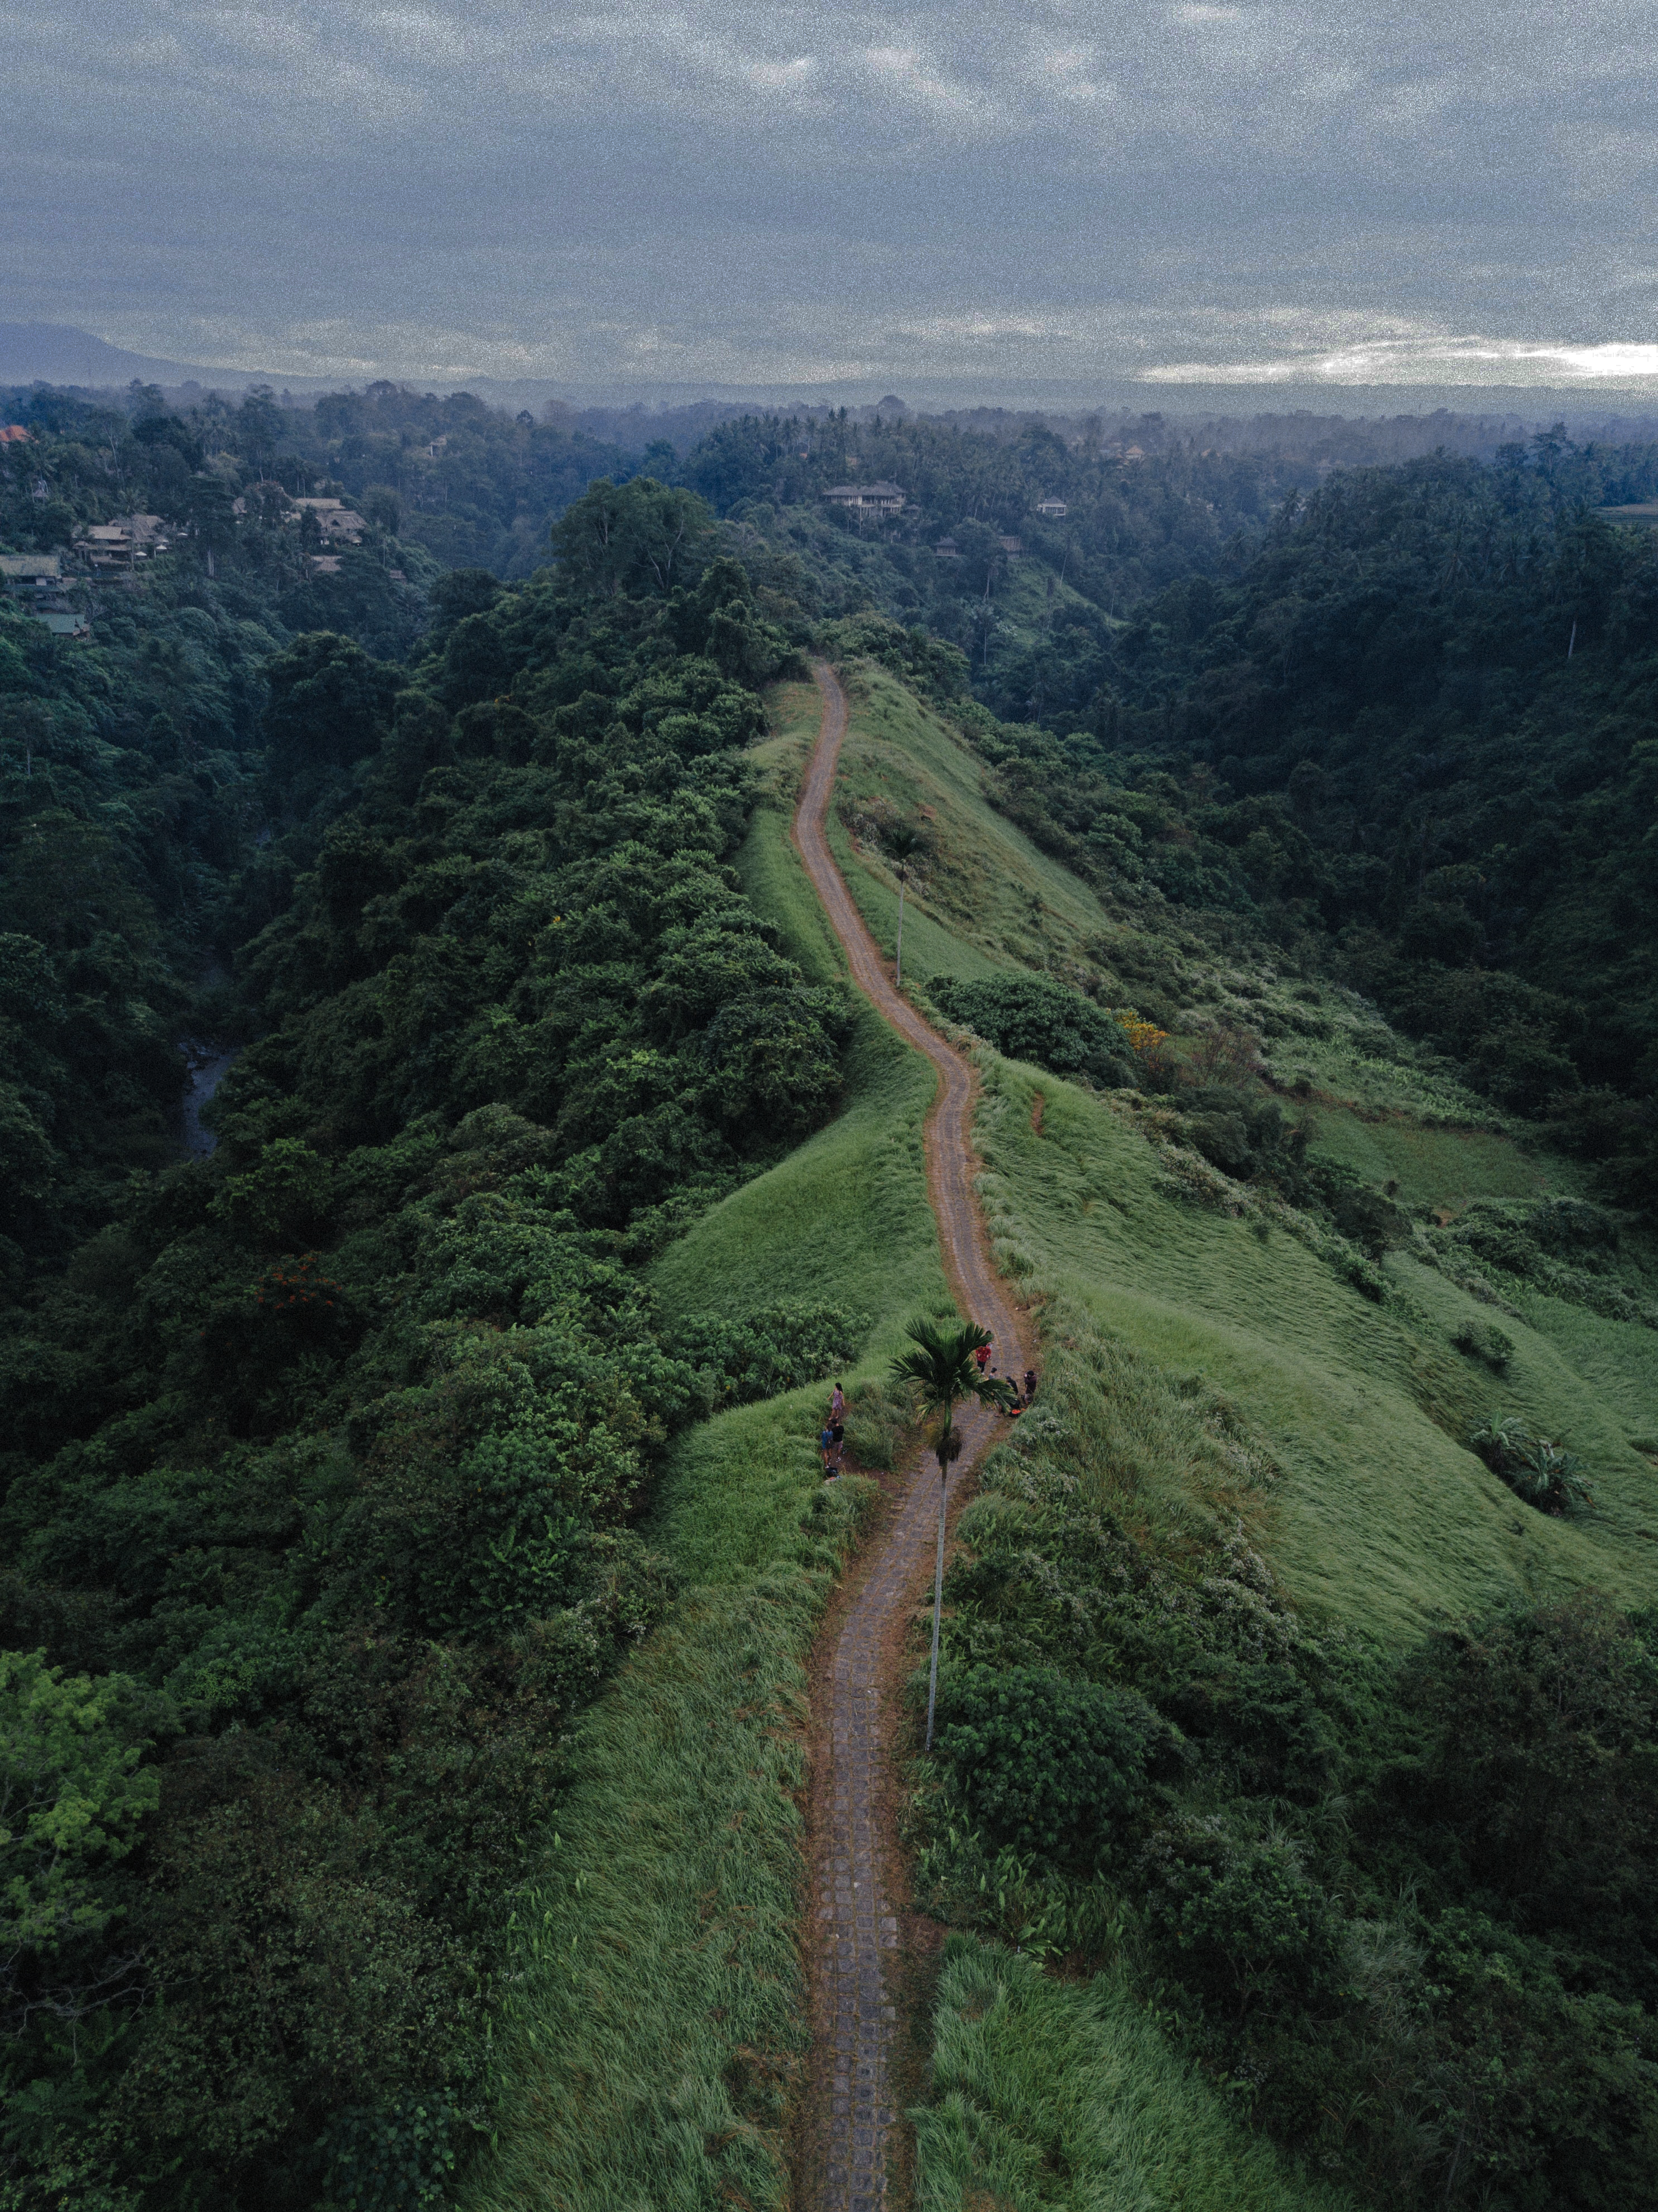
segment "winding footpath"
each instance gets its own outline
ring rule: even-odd
[[[894,1974],[901,1926],[884,1881],[896,1849],[883,1812],[896,1801],[887,1764],[902,1722],[889,1705],[882,1655],[897,1647],[905,1615],[930,1595],[938,1513],[937,1466],[926,1458],[913,1472],[838,1627],[829,1665],[830,1703],[811,1781],[819,1844],[815,1864],[817,1972],[813,1978],[811,2109],[827,2116],[823,2212],[877,2212],[884,2197],[889,2144],[900,2122],[888,2094],[898,2013]],[[854,982],[895,1030],[933,1063],[941,1081],[925,1128],[927,1176],[945,1267],[962,1312],[993,1329],[1003,1371],[1023,1366],[1018,1319],[990,1264],[973,1184],[972,1119],[975,1085],[969,1066],[897,993],[829,850],[825,823],[849,712],[844,692],[826,664],[814,667],[824,708],[796,817],[793,837],[817,894],[847,955]],[[998,1418],[975,1406],[959,1421],[965,1448],[950,1471],[951,1496],[966,1482],[999,1432]]]

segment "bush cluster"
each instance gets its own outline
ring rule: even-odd
[[[964,981],[937,975],[927,985],[927,994],[949,1019],[973,1030],[1007,1056],[1042,1066],[1060,1075],[1084,1077],[1104,1088],[1133,1085],[1138,1080],[1133,1051],[1122,1025],[1111,1013],[1069,988],[1046,977],[1029,975]]]

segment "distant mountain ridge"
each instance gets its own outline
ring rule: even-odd
[[[228,391],[264,382],[308,391],[325,389],[337,380],[285,376],[275,372],[228,369],[146,356],[114,345],[80,328],[43,323],[0,323],[0,384],[46,383],[99,389],[124,386],[134,380],[175,386],[191,381]]]

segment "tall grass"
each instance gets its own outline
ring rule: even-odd
[[[1658,1598],[1652,1467],[1634,1444],[1658,1432],[1658,1370],[1643,1330],[1533,1303],[1533,1320],[1503,1322],[1516,1347],[1500,1384],[1451,1348],[1454,1331],[1487,1311],[1451,1283],[1401,1255],[1387,1264],[1394,1295],[1378,1307],[1284,1227],[1202,1201],[1109,1103],[1043,1073],[986,1055],[978,1139],[987,1171],[981,1182],[993,1240],[1033,1293],[1072,1301],[1101,1331],[1199,1390],[1220,1392],[1268,1447],[1274,1469],[1250,1504],[1251,1529],[1296,1604],[1387,1638],[1412,1638],[1433,1620],[1592,1585],[1630,1603]],[[1565,1436],[1591,1472],[1597,1510],[1569,1521],[1524,1510],[1466,1445],[1494,1393],[1542,1433]],[[1619,1359],[1621,1388],[1614,1398],[1595,1373],[1594,1346]],[[1030,1105],[1038,1088],[1045,1099],[1042,1133],[1031,1128]]]
[[[556,2207],[572,2212],[689,2212],[720,2203],[780,2205],[786,2192],[780,2123],[805,2043],[797,1939],[805,1650],[834,1574],[874,1486],[851,1479],[815,1492],[790,1545],[755,1572],[689,1593],[592,1711],[574,1748],[567,1804],[537,1877],[519,1904],[518,1997],[505,2030],[496,2147],[475,2172],[462,2202],[470,2208]]]
[[[1094,893],[993,810],[984,796],[984,765],[945,725],[882,670],[861,665],[847,672],[853,710],[829,834],[831,847],[868,927],[889,957],[896,951],[898,886],[876,838],[865,837],[855,853],[843,814],[875,823],[896,811],[913,823],[926,822],[932,853],[920,872],[912,873],[904,910],[905,975],[919,984],[941,972],[971,980],[1024,967],[1065,969],[1084,942],[1115,932]]]
[[[958,1934],[947,1940],[937,2001],[932,2077],[938,2101],[918,2113],[918,2212],[1345,2212],[1348,2197],[1292,2175],[1269,2147],[1248,2134],[1211,2087],[1179,2063],[1148,2016],[1111,1975],[1085,1985],[1047,1979],[1030,1959]]]

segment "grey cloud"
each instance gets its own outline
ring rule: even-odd
[[[1471,336],[1492,337],[1502,374],[1531,375],[1521,343],[1575,347],[1560,374],[1594,374],[1594,345],[1646,337],[1653,257],[1638,216],[1656,153],[1648,12],[1616,0],[1505,9],[1194,4],[770,7],[708,0],[653,6],[205,5],[179,0],[17,0],[0,12],[0,79],[7,86],[8,314],[82,323],[143,350],[327,370],[799,380],[840,375],[1127,374],[1189,362],[1327,362],[1359,346],[1383,374],[1410,377]]]

